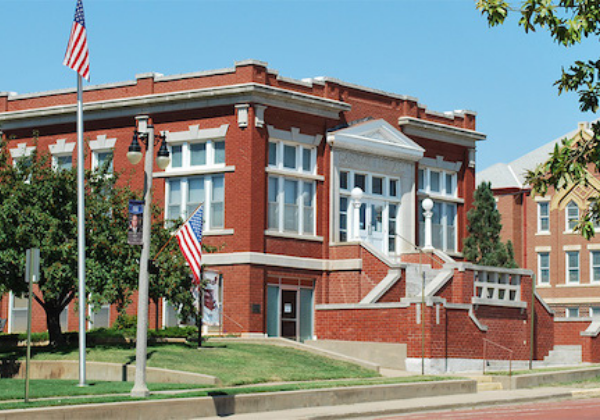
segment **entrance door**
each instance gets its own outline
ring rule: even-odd
[[[384,241],[385,235],[384,230],[384,215],[385,203],[371,200],[364,200],[359,211],[359,232],[361,240],[372,244],[379,250],[383,252],[387,252],[387,247],[384,247],[385,243]]]
[[[298,335],[297,332],[298,319],[297,300],[297,290],[282,290],[281,293],[280,320],[281,318],[281,337],[292,339],[296,340]]]

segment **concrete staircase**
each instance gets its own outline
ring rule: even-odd
[[[422,288],[422,284],[421,269],[425,276],[425,285],[427,286],[437,275],[441,270],[432,269],[431,265],[425,264],[420,264],[408,263],[406,269],[406,297],[414,297],[420,295]]]
[[[582,345],[556,345],[544,359],[542,364],[546,366],[575,365],[582,364]]]

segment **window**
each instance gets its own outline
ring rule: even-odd
[[[418,170],[418,191],[423,193],[441,196],[456,197],[457,191],[457,175],[453,172],[448,172],[436,169],[422,168]]]
[[[362,174],[354,174],[354,187],[358,187],[359,188],[364,192],[366,192],[366,175]]]
[[[565,314],[567,318],[577,318],[580,316],[579,313],[579,308],[577,307],[567,307],[565,311]]]
[[[373,176],[372,179],[372,191],[371,189],[372,194],[378,195],[382,195],[383,193],[383,178]]]
[[[398,207],[396,204],[389,204],[388,231],[388,249],[390,253],[395,252],[396,250],[396,222]]]
[[[600,282],[600,251],[592,251],[590,254],[590,261],[591,265],[590,272],[590,282]]]
[[[600,307],[598,306],[594,306],[589,308],[589,316],[593,318],[600,318]]]
[[[392,197],[397,197],[398,193],[398,180],[396,180],[390,179],[389,184],[389,196]]]
[[[110,325],[110,305],[102,305],[100,306],[90,307],[90,329],[104,328],[108,328]]]
[[[341,171],[340,174],[340,189],[343,190],[347,190],[348,188],[348,183],[349,173],[344,171]]]
[[[347,227],[348,221],[348,216],[349,200],[346,196],[341,196],[340,199],[339,225],[339,240],[342,242],[348,241],[348,225]]]
[[[113,173],[114,168],[113,165],[113,151],[111,150],[109,151],[102,151],[94,152],[94,156],[95,156],[93,168],[98,169],[104,167],[104,165],[108,165],[108,170],[107,168],[108,173]]]
[[[580,276],[579,265],[579,251],[567,251],[566,254],[566,273],[567,279],[566,283],[579,283]]]
[[[543,252],[538,254],[538,284],[550,284],[550,254],[547,252]]]
[[[432,246],[437,249],[452,252],[456,251],[457,208],[457,204],[433,200],[434,205],[432,209]],[[418,205],[419,221],[419,242],[421,246],[425,244],[425,231],[424,227],[425,223],[424,212],[422,209],[422,200],[420,200]]]
[[[572,232],[576,226],[578,222],[579,218],[579,209],[576,203],[572,201],[566,206],[566,232]]]
[[[311,174],[315,173],[316,165],[316,148],[290,144],[278,141],[269,141],[269,148],[268,165],[270,167],[302,173],[307,173]]]
[[[204,203],[204,230],[224,229],[224,175],[201,176],[182,178],[167,179],[167,197],[166,220],[174,220],[180,218],[187,219],[198,206],[199,204]]]
[[[225,164],[225,141],[221,140],[210,140],[206,141],[186,142],[168,145],[171,155],[171,162],[167,170],[178,169],[183,169],[208,166],[208,167],[217,165],[221,166]]]
[[[64,156],[56,156],[56,168],[59,170],[68,170],[72,169],[73,166],[72,161],[72,156],[66,155]]]
[[[538,232],[549,232],[550,228],[549,219],[549,202],[539,202],[538,205]]]
[[[275,231],[284,232],[313,235],[315,234],[315,226],[314,222],[315,214],[314,198],[315,188],[315,181],[304,181],[282,177],[269,177],[268,186],[268,228]]]

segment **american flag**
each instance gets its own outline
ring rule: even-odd
[[[89,56],[85,23],[83,6],[81,0],[77,0],[75,12],[74,20],[63,64],[79,73],[82,77],[89,81]]]
[[[179,230],[176,235],[180,248],[192,271],[196,285],[200,283],[201,269],[201,264],[202,255],[201,250],[202,236],[203,214],[203,207],[202,204]]]

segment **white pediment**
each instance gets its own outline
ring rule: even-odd
[[[328,143],[334,147],[362,152],[372,154],[405,159],[413,161],[419,161],[423,156],[425,150],[419,145],[383,119],[379,119],[365,122],[335,131],[328,134]]]

